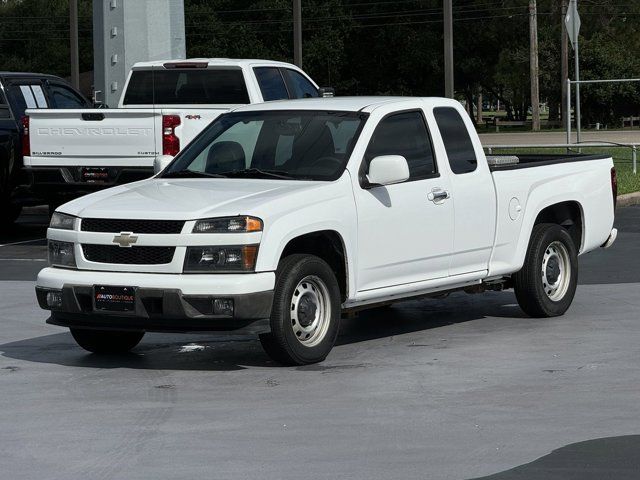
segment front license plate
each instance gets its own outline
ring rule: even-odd
[[[107,168],[103,167],[83,167],[81,170],[81,178],[83,182],[92,183],[98,183],[107,182],[109,179],[109,173]]]
[[[135,308],[135,287],[103,286],[96,285],[94,288],[94,302],[96,310],[115,311],[122,312],[133,311]]]

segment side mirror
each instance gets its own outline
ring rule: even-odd
[[[370,186],[389,185],[403,182],[410,178],[409,169],[407,161],[403,156],[397,155],[385,155],[373,158],[370,163],[367,178]]]
[[[154,168],[154,174],[158,175],[157,174],[161,172],[173,161],[174,157],[170,155],[160,155],[155,157],[153,166]]]
[[[335,96],[335,92],[334,88],[330,87],[320,87],[318,90],[319,96],[322,98],[330,98]]]

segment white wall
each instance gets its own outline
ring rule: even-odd
[[[94,89],[98,91],[97,98],[111,107],[116,107],[128,73],[134,63],[142,61],[185,58],[186,53],[183,0],[93,0],[94,42]]]

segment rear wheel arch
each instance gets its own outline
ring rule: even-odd
[[[535,226],[541,224],[548,223],[560,225],[568,231],[573,241],[577,251],[580,252],[584,237],[584,215],[582,205],[577,201],[573,200],[556,203],[543,208],[536,217],[531,229],[531,235]]]

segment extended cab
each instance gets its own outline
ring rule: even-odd
[[[23,206],[41,203],[43,201],[35,196],[32,188],[33,178],[23,168],[23,153],[29,153],[23,142],[25,122],[23,119],[26,109],[49,109],[90,108],[91,104],[86,98],[63,79],[55,76],[35,73],[15,72],[0,72],[0,228],[9,224],[18,217]]]
[[[175,155],[213,120],[221,114],[239,105],[274,100],[313,97],[319,96],[318,86],[299,68],[288,63],[259,60],[209,59],[192,59],[188,60],[143,62],[133,65],[117,108],[29,111],[29,138],[25,140],[30,150],[25,157],[25,164],[35,179],[35,188],[53,204],[92,191],[149,177],[153,174],[153,162],[157,155]]]
[[[322,361],[334,345],[342,313],[450,291],[514,288],[520,306],[532,317],[561,316],[571,305],[577,285],[578,255],[614,243],[615,171],[610,156],[485,156],[472,124],[461,105],[449,99],[371,97],[288,101],[243,107],[221,116],[154,178],[96,193],[65,204],[54,214],[48,233],[50,267],[39,272],[36,290],[40,307],[52,311],[48,323],[69,327],[78,344],[92,352],[124,351],[133,348],[147,331],[198,331],[241,330],[258,333],[267,353],[286,365]]]

